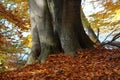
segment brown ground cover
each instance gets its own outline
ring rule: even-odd
[[[118,49],[109,50],[104,48],[103,48],[100,47],[93,50],[84,50],[83,52],[79,51],[77,51],[77,55],[79,56],[73,58],[69,55],[61,54],[63,53],[58,54],[54,54],[50,55],[44,64],[40,64],[36,63],[28,65],[20,69],[15,70],[11,71],[7,71],[2,73],[0,73],[0,80],[120,80],[120,48]]]

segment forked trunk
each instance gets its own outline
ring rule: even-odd
[[[92,42],[87,35],[86,35],[82,25],[82,23],[80,19],[80,6],[81,0],[29,0],[30,8],[31,21],[32,31],[32,43],[31,56],[33,57],[29,57],[28,62],[29,64],[29,60],[36,59],[38,58],[41,63],[44,63],[46,58],[47,58],[50,53],[57,53],[63,51],[64,51],[64,53],[70,54],[74,56],[75,56],[75,51],[78,49],[82,50],[84,48],[93,48],[93,44]]]

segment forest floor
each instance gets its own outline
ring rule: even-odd
[[[110,50],[103,48],[100,47],[93,50],[87,50],[87,49],[82,52],[81,51],[77,51],[78,56],[73,58],[72,56],[63,54],[62,53],[58,54],[54,54],[50,55],[46,61],[46,63],[42,64],[32,64],[25,66],[22,68],[16,70],[8,71],[1,73],[0,74],[0,80],[120,80],[120,48],[118,49],[114,49]]]

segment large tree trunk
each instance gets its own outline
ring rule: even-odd
[[[80,11],[80,6],[81,0],[68,0],[70,1],[64,0],[62,19],[61,35],[62,39],[61,40],[62,45],[63,43],[63,47],[67,48],[68,46],[68,49],[65,49],[65,52],[72,52],[79,48],[80,50],[80,46],[82,48],[93,48],[93,43],[86,34],[83,28],[80,16],[80,12],[79,9]]]
[[[78,24],[78,22],[76,22],[77,18],[81,17],[80,16],[79,14],[76,14],[76,7],[79,5],[80,5],[79,0],[63,0],[64,1],[63,4],[64,9],[63,7],[62,21],[62,25],[60,31],[61,29],[60,33],[60,37],[61,43],[65,53],[75,55],[75,51],[78,49],[81,49],[81,47],[79,43],[78,37],[76,33],[76,29],[74,29],[78,26],[80,27],[81,26],[76,24]],[[79,4],[75,4],[78,2]]]
[[[93,48],[93,44],[91,40],[89,38],[85,33],[84,28],[83,30],[82,24],[80,18],[80,6],[81,0],[29,0],[30,8],[31,21],[32,31],[32,42],[31,55],[34,57],[29,57],[28,62],[28,63],[31,62],[30,60],[38,58],[40,62],[44,63],[46,58],[47,58],[50,53],[57,53],[62,51],[63,49],[64,53],[70,54],[74,56],[75,55],[75,51],[78,49],[82,50],[82,48]]]
[[[52,18],[48,8],[47,0],[29,0],[30,10],[31,19],[32,29],[32,43],[31,54],[28,60],[28,64],[32,62],[35,57],[35,59],[39,57],[40,62],[44,63],[45,59],[47,58],[50,53],[62,52],[61,51],[61,46],[57,35],[54,34],[54,32],[52,22]]]

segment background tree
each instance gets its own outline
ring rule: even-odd
[[[94,10],[91,10],[91,12],[92,13],[87,12],[88,13],[87,16],[87,17],[92,29],[93,29],[96,34],[97,32],[99,36],[98,37],[98,38],[101,42],[102,46],[105,45],[105,46],[108,45],[107,48],[111,46],[109,45],[112,45],[111,47],[114,48],[113,46],[114,45],[118,47],[120,46],[120,45],[117,44],[119,44],[120,34],[119,29],[120,31],[119,22],[120,19],[119,14],[120,16],[119,9],[119,5],[120,1],[118,0],[114,1],[116,0],[105,0],[107,1],[101,0],[102,1],[94,0],[95,1],[89,0],[84,0],[83,7],[83,9],[86,13],[85,5],[90,5],[88,6],[92,8],[91,9],[93,8]],[[97,31],[98,30],[100,31]]]
[[[112,33],[115,34],[118,32],[119,32],[120,27],[119,26],[119,16],[118,18],[119,12],[119,7],[120,9],[119,5],[120,1],[119,0],[113,1],[115,0],[108,0],[104,1],[104,0],[99,1],[95,0],[94,1],[90,0],[90,4],[94,6],[92,7],[96,10],[99,6],[101,8],[99,10],[101,11],[97,11],[90,15],[89,16],[89,21],[91,25],[91,26],[94,30],[95,31],[96,31],[98,27],[100,29],[100,33],[106,33],[104,32],[111,33],[109,32],[115,29],[116,32]]]

